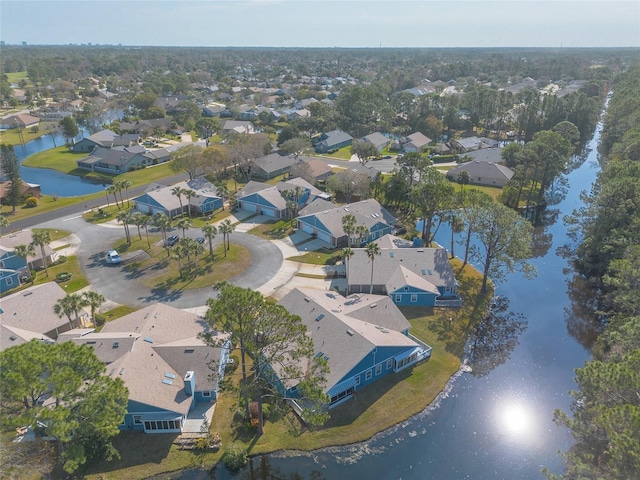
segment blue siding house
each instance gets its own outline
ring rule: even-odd
[[[373,293],[389,296],[395,304],[407,306],[461,306],[461,300],[457,293],[457,283],[446,250],[442,248],[415,248],[412,243],[392,235],[386,235],[375,242],[380,246],[380,255],[376,257],[373,270]],[[365,250],[360,248],[355,248],[347,269],[348,293],[371,292],[371,263]]]
[[[346,132],[339,130],[329,132],[323,133],[314,144],[315,151],[318,153],[324,153],[351,145],[354,139]]]
[[[290,312],[300,316],[314,344],[315,356],[325,358],[330,370],[324,389],[330,398],[328,407],[332,408],[351,398],[355,392],[387,375],[399,372],[431,357],[431,347],[409,334],[410,324],[389,297],[376,295],[353,295],[346,297],[328,291],[296,288],[278,302]],[[285,383],[279,382],[286,396],[294,401],[299,397],[296,383]]]
[[[19,271],[8,269],[0,268],[0,293],[3,293],[20,285]]]
[[[106,324],[101,332],[84,333],[73,336],[73,331],[67,332],[65,338],[78,344],[85,344],[93,347],[96,354],[106,365],[109,377],[122,379],[129,390],[127,412],[120,427],[124,430],[139,430],[148,433],[168,433],[199,432],[205,414],[210,422],[213,405],[216,401],[220,383],[223,379],[230,349],[229,335],[219,332],[210,332],[220,346],[210,347],[199,338],[199,334],[204,332],[201,318],[194,314],[158,303]],[[216,367],[215,375],[209,368],[211,361]]]
[[[190,208],[192,215],[203,215],[212,213],[223,208],[223,200],[215,186],[202,177],[169,186],[155,184],[150,186],[145,193],[133,199],[135,209],[143,213],[152,215],[158,213],[164,214],[171,218],[176,215],[186,214]],[[193,191],[197,194],[188,199],[184,194],[179,198],[171,192],[176,187]]]
[[[369,230],[369,235],[361,239],[356,237],[351,238],[351,245],[364,244],[377,239],[393,231],[396,221],[395,217],[391,214],[374,199],[369,199],[339,207],[329,202],[319,199],[300,211],[297,221],[298,229],[315,236],[319,239],[328,243],[334,247],[342,247],[348,244],[347,234],[343,231],[342,218],[349,213],[356,217],[356,224],[366,226]]]

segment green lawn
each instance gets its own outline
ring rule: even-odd
[[[21,129],[22,138],[20,138],[19,130],[15,129],[0,131],[0,143],[3,143],[14,146],[14,150],[21,148],[22,142],[26,143],[30,141],[41,137],[47,134],[47,125],[53,125],[57,126],[57,122],[51,122],[41,121],[37,128],[32,130],[31,128]],[[5,115],[4,111],[2,115]]]
[[[293,230],[293,223],[289,220],[282,219],[258,224],[255,227],[248,231],[248,233],[259,236],[268,240],[281,239],[289,235]]]
[[[341,252],[341,250],[337,250],[325,248],[315,251],[306,253],[302,255],[286,258],[288,260],[316,265],[334,265],[343,259]]]

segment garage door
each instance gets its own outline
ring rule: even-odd
[[[310,234],[313,234],[314,232],[314,228],[311,226],[305,223],[301,223],[301,227],[303,232]]]
[[[318,231],[318,239],[328,243],[331,244],[331,238],[330,234],[323,232]]]
[[[247,211],[255,213],[257,211],[256,209],[256,205],[251,203],[241,202],[241,208]]]
[[[275,211],[272,209],[268,209],[263,207],[261,212],[263,215],[271,217],[275,217]]]

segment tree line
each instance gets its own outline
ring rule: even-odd
[[[567,220],[578,245],[573,253],[577,277],[582,279],[595,299],[591,304],[600,321],[600,333],[592,349],[593,358],[576,371],[577,390],[570,393],[574,398],[570,414],[560,411],[555,412],[555,422],[570,429],[575,444],[563,454],[568,471],[558,477],[564,479],[594,478],[605,479],[638,478],[640,474],[640,164],[637,121],[640,117],[640,105],[637,87],[640,83],[640,68],[633,68],[616,79],[608,110],[604,118],[602,150],[608,155],[591,190],[582,195],[585,206],[573,213]]]

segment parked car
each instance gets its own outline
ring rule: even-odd
[[[194,240],[197,240],[195,241],[201,244],[204,244],[205,240],[205,238],[203,237],[198,237]]]
[[[109,264],[117,264],[121,262],[121,258],[116,250],[109,250],[106,255],[106,262]]]
[[[178,235],[173,235],[167,238],[167,246],[171,247],[172,246],[179,242],[180,239]]]

